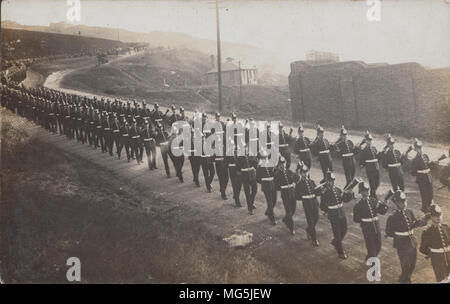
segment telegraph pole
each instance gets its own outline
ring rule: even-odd
[[[241,61],[239,61],[239,99],[241,105],[242,103],[242,84],[241,67]]]
[[[218,85],[219,111],[222,111],[222,87],[221,68],[221,55],[220,36],[220,32],[219,11],[219,7],[218,0],[216,0],[216,15],[217,35],[217,61],[218,81]]]

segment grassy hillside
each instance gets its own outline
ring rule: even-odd
[[[152,103],[157,102],[163,105],[177,104],[182,105],[189,110],[195,109],[208,112],[212,112],[218,110],[218,98],[217,87],[201,88],[201,79],[204,73],[210,69],[209,62],[209,56],[196,51],[185,49],[175,49],[166,51],[161,49],[153,49],[144,54],[133,56],[116,61],[110,64],[78,70],[64,77],[61,83],[62,87],[107,95],[122,96],[128,98],[144,99]],[[288,106],[286,102],[289,96],[287,87],[271,86],[250,86],[242,88],[242,104],[239,99],[239,87],[223,87],[223,102],[224,108],[223,113],[230,113],[234,111],[257,118],[286,118],[291,117]]]

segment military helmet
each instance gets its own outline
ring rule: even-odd
[[[340,134],[341,135],[347,135],[347,131],[344,125],[341,127]]]
[[[395,202],[393,203],[400,202],[404,202],[406,199],[406,195],[402,190],[399,190],[395,191],[395,192],[392,198],[392,200]]]
[[[387,137],[387,144],[393,144],[397,141],[390,135],[392,134],[388,134]]]
[[[416,138],[414,140],[414,147],[417,148],[421,148],[422,146],[422,142]]]
[[[298,128],[298,132],[303,133],[304,131],[303,125],[301,123]]]
[[[372,140],[373,138],[369,131],[367,130],[364,137],[366,141],[367,140]]]
[[[331,171],[329,169],[326,173],[325,180],[335,180],[336,178],[335,174]]]
[[[442,211],[440,207],[441,206],[439,206],[435,204],[434,204],[430,206],[430,212],[431,216],[436,217],[440,217],[442,215]]]
[[[316,129],[318,133],[324,133],[324,128],[322,126],[318,125]]]

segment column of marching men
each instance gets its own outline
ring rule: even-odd
[[[204,113],[195,113],[194,116],[201,116],[202,128],[196,128],[193,120],[186,118],[183,107],[177,110],[174,105],[163,114],[156,103],[153,109],[149,109],[144,101],[140,104],[136,102],[82,97],[44,88],[25,88],[14,85],[1,87],[1,106],[40,125],[49,131],[90,146],[112,156],[125,157],[128,162],[135,161],[140,165],[144,163],[144,150],[149,170],[155,170],[158,146],[167,178],[171,176],[170,159],[179,182],[184,183],[183,175],[184,155],[177,156],[171,148],[173,139],[183,130],[170,127],[176,122],[185,120],[192,134],[201,136],[203,142],[212,134],[223,143],[224,151],[219,155],[195,154],[197,148],[192,136],[188,157],[193,175],[193,183],[201,188],[200,168],[207,192],[212,192],[212,182],[217,173],[221,198],[227,200],[226,190],[230,182],[235,206],[241,207],[240,194],[243,189],[249,215],[254,214],[258,183],[267,203],[265,214],[273,226],[277,224],[276,215],[274,210],[279,192],[286,213],[282,219],[291,234],[295,234],[294,216],[297,202],[301,200],[307,223],[306,233],[313,246],[319,246],[316,230],[320,211],[328,217],[333,235],[332,243],[340,259],[348,258],[342,242],[348,229],[344,205],[357,197],[353,191],[356,186],[360,195],[353,209],[353,221],[360,224],[367,251],[366,259],[377,257],[380,252],[383,234],[379,224],[379,217],[386,214],[392,201],[393,213],[388,217],[384,236],[393,237],[393,245],[399,256],[401,271],[399,282],[410,282],[417,258],[417,248],[430,259],[437,281],[445,280],[450,274],[450,228],[442,222],[442,211],[433,199],[433,185],[430,170],[430,159],[422,151],[422,143],[417,139],[403,155],[395,147],[395,139],[389,135],[385,146],[380,152],[372,144],[373,137],[368,131],[360,143],[355,144],[347,138],[347,131],[343,125],[340,131],[340,138],[332,144],[326,139],[323,127],[317,126],[317,136],[313,141],[306,137],[302,124],[298,128],[298,137],[293,136],[293,128],[287,133],[280,122],[278,130],[272,130],[267,122],[264,129],[257,132],[267,132],[267,150],[258,150],[258,154],[252,154],[248,147],[251,141],[259,139],[249,135],[249,126],[256,123],[252,118],[243,124],[245,132],[240,134],[235,128],[233,134],[226,134],[226,124],[239,124],[236,114],[232,114],[231,120],[222,121],[219,113],[215,113],[215,120],[221,123],[222,130],[203,129],[209,117]],[[418,219],[407,206],[402,167],[412,149],[417,153],[412,162],[411,174],[415,176],[420,192],[424,216]],[[342,160],[346,183],[342,189],[336,186],[331,152],[336,152]],[[378,199],[377,190],[380,184],[380,166],[388,172],[392,188],[382,199]],[[280,159],[274,167],[270,165],[268,154],[276,131],[278,131]],[[245,152],[238,154],[239,145],[235,145],[234,157],[226,155],[226,135],[234,139],[235,143],[240,139],[245,141]],[[317,157],[324,177],[318,184],[311,177],[309,172],[313,162],[313,156]],[[365,169],[368,182],[355,178],[356,154],[359,154],[359,166]],[[420,247],[414,235],[414,229],[426,225],[431,220],[431,224],[423,233]],[[298,159],[296,170],[291,171],[290,143]],[[183,149],[182,144],[174,149]]]

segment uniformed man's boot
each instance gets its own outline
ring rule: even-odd
[[[197,187],[201,187],[201,186],[198,180],[196,181],[194,181],[194,182]]]
[[[319,241],[317,240],[313,240],[312,243],[313,246],[315,247],[319,247]]]
[[[339,258],[344,259],[344,260],[348,258],[348,257],[345,251],[344,250],[340,253],[339,254]]]
[[[222,200],[227,200],[228,199],[224,191],[221,193],[221,196]]]

